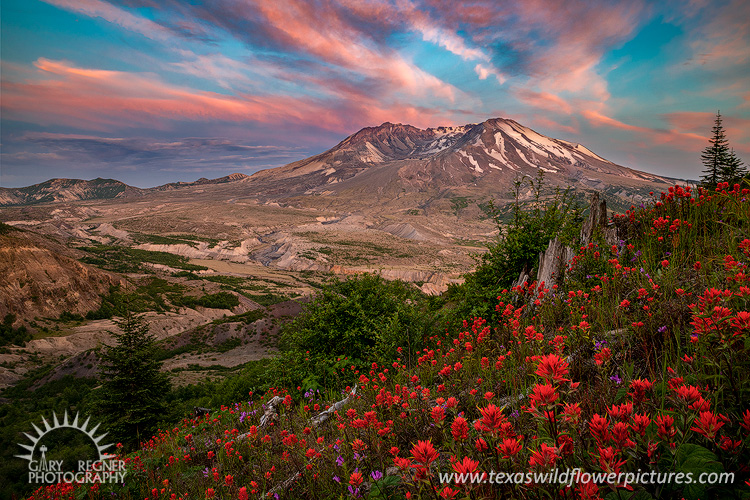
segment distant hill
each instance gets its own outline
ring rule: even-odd
[[[171,183],[156,187],[143,189],[131,186],[117,180],[97,178],[92,180],[70,179],[57,178],[23,188],[0,188],[0,206],[11,206],[30,205],[43,203],[122,198],[132,196],[141,196],[153,192],[174,190],[193,186],[219,184],[236,181],[248,178],[246,174],[235,173],[216,179],[201,178],[193,182],[181,182]]]
[[[116,180],[97,178],[92,180],[66,179],[57,178],[23,188],[0,188],[0,206],[12,206],[54,202],[63,202],[98,199],[110,199],[124,196],[128,194],[138,194],[141,190]]]

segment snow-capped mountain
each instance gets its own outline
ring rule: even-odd
[[[660,177],[621,166],[603,158],[581,144],[550,138],[509,119],[498,118],[464,126],[421,129],[408,125],[385,123],[377,127],[364,128],[324,153],[285,166],[256,173],[247,182],[264,186],[264,191],[270,195],[330,194],[352,189],[363,194],[368,188],[384,193],[389,186],[408,191],[423,191],[472,186],[488,192],[506,192],[515,178],[526,176],[535,177],[541,169],[551,184],[580,186],[585,189],[603,190],[621,187],[648,189],[650,184],[665,185],[669,182]]]

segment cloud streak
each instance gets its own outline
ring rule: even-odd
[[[604,152],[614,161],[645,169],[677,168],[687,162],[695,178],[701,165],[683,154],[702,149],[716,108],[723,110],[733,146],[744,153],[750,140],[750,98],[746,83],[750,78],[750,4],[740,0],[696,1],[685,4],[580,0],[468,1],[449,6],[437,0],[216,0],[204,3],[175,0],[43,0],[62,15],[22,17],[21,0],[7,0],[11,6],[2,25],[56,34],[49,39],[9,40],[25,49],[11,58],[3,52],[2,95],[3,146],[13,154],[13,166],[60,162],[60,151],[27,135],[30,131],[126,138],[156,135],[179,142],[186,136],[215,137],[216,129],[228,132],[232,141],[245,134],[290,144],[299,139],[319,152],[357,129],[387,121],[409,123],[421,127],[471,123],[494,117],[500,108],[519,121]],[[98,147],[119,156],[123,142],[98,142]],[[664,39],[653,26],[668,25],[674,34]],[[94,44],[66,43],[83,40],[96,36]],[[639,70],[617,73],[621,64]],[[226,161],[241,161],[239,155],[226,155]],[[123,161],[134,161],[135,156],[126,154]]]

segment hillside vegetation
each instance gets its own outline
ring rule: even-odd
[[[387,298],[364,294],[369,307],[380,311],[374,322],[349,299],[361,291],[340,289],[318,299],[285,338],[309,343],[310,355],[291,347],[299,384],[274,387],[228,402],[205,416],[188,418],[159,432],[133,452],[120,451],[129,471],[124,484],[93,486],[55,485],[38,489],[32,498],[146,499],[351,498],[391,499],[416,498],[522,498],[693,499],[750,497],[750,374],[750,317],[747,261],[750,257],[750,190],[722,183],[713,191],[671,188],[648,203],[613,218],[623,239],[613,246],[594,243],[578,249],[561,284],[552,290],[536,283],[497,291],[492,318],[466,317],[462,327],[436,323],[465,308],[464,298],[485,296],[489,286],[508,286],[497,281],[473,280],[482,290],[455,289],[448,304],[423,302],[395,286]],[[613,483],[584,476],[563,484],[552,484],[535,475],[511,483],[491,484],[489,473],[543,473],[577,467],[586,473],[633,473]],[[694,474],[693,483],[635,481],[637,472]],[[733,473],[730,484],[700,484],[698,475]],[[443,481],[452,473],[480,473],[477,481]],[[321,321],[331,323],[330,339],[316,327]],[[357,349],[357,360],[349,360],[340,349]],[[356,324],[361,336],[352,336],[346,322]],[[325,341],[325,351],[314,350],[318,340]],[[442,327],[424,327],[425,320]],[[324,364],[329,375],[319,376]]]

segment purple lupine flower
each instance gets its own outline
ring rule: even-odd
[[[610,380],[614,381],[617,385],[620,385],[622,383],[622,379],[616,374],[612,376],[611,375]]]
[[[383,474],[380,470],[371,472],[370,476],[376,481],[382,478],[383,476]]]

